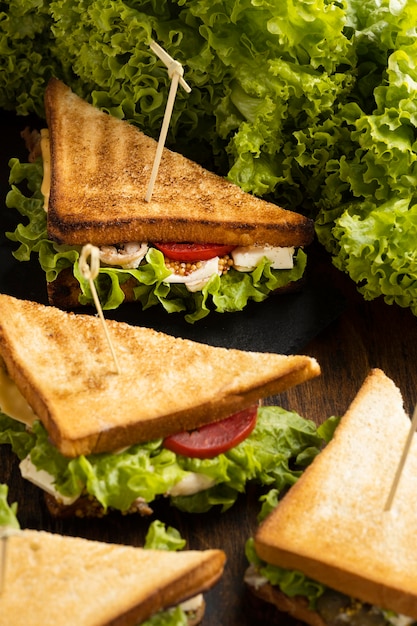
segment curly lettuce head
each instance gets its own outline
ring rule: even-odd
[[[248,192],[269,197],[282,206],[311,215],[316,221],[318,239],[331,254],[334,264],[351,276],[367,299],[382,296],[388,301],[416,310],[414,255],[406,237],[399,237],[402,221],[412,221],[415,203],[416,167],[417,3],[413,0],[282,0],[276,3],[265,0],[186,0],[56,0],[49,3],[41,0],[10,0],[0,14],[0,106],[20,113],[43,112],[43,92],[48,78],[54,74],[95,105],[135,123],[155,137],[159,132],[168,94],[169,82],[165,66],[148,51],[151,36],[182,64],[192,93],[178,92],[167,141],[176,149],[226,175]],[[357,249],[357,240],[365,235],[372,240],[369,253]],[[383,216],[387,208],[395,213],[390,224]],[[410,210],[409,218],[404,217],[404,206]]]

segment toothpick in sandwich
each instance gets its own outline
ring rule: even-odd
[[[79,261],[79,266],[82,276],[89,281],[90,288],[98,315],[102,323],[103,331],[105,334],[109,347],[110,348],[117,373],[120,374],[120,368],[113,343],[110,336],[104,317],[102,309],[95,285],[94,281],[97,277],[99,273],[100,262],[99,255],[99,250],[97,247],[87,243],[82,250]],[[88,259],[90,257],[90,264],[89,266]]]
[[[157,175],[168,130],[176,95],[179,83],[188,94],[192,90],[183,78],[184,71],[182,66],[179,62],[175,60],[160,46],[155,41],[151,41],[150,47],[166,65],[168,69],[168,74],[171,80],[171,84],[167,102],[162,126],[156,152],[150,179],[145,199],[148,203],[150,201]]]

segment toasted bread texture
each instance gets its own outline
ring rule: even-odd
[[[379,369],[374,369],[370,373],[337,428],[333,439],[313,462],[272,513],[261,525],[255,537],[255,546],[259,556],[267,562],[287,568],[300,570],[308,576],[352,597],[417,619],[417,575],[414,557],[417,553],[417,535],[415,531],[415,516],[417,508],[417,440],[414,438],[391,508],[385,511],[386,503],[410,428],[410,420],[404,411],[401,393],[392,380]]]
[[[72,245],[91,243],[95,245],[110,244],[132,241],[221,243],[237,245],[268,244],[276,246],[298,246],[310,243],[314,235],[313,222],[299,214],[286,210],[242,191],[239,187],[212,173],[180,155],[164,148],[153,193],[149,203],[145,199],[158,143],[127,122],[108,115],[81,99],[59,80],[52,78],[46,89],[45,108],[51,143],[51,184],[48,215],[48,234],[55,241]]]
[[[172,552],[160,550],[150,550],[52,534],[42,531],[24,530],[8,537],[7,554],[3,592],[1,596],[0,626],[37,626],[51,624],[57,626],[136,626],[158,611],[168,608],[212,587],[222,575],[225,561],[225,554],[222,550],[188,551]]]
[[[0,352],[9,374],[46,428],[53,442],[64,455],[69,456],[116,450],[124,446],[155,439],[217,421],[258,401],[318,375],[321,369],[315,359],[302,355],[280,355],[219,348],[174,337],[149,329],[106,319],[108,331],[122,372],[117,374],[109,345],[100,320],[97,316],[64,312],[56,308],[0,294]]]

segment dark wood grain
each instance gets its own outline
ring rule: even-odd
[[[341,415],[349,405],[370,369],[376,367],[383,369],[402,390],[406,409],[410,414],[417,399],[417,321],[410,311],[387,305],[382,300],[367,302],[359,295],[351,281],[332,267],[325,253],[317,246],[311,252],[309,280],[314,282],[330,276],[347,298],[346,310],[306,346],[303,352],[317,358],[322,368],[322,376],[268,401],[277,403],[319,423],[329,415]],[[187,540],[189,548],[219,547],[227,551],[228,561],[223,579],[207,596],[207,608],[203,626],[248,626],[274,623],[269,608],[261,606],[246,594],[243,582],[245,567],[244,544],[255,528],[259,509],[257,488],[251,486],[230,511],[220,514],[217,510],[203,515],[186,515],[161,502],[156,505],[152,519],[158,518],[177,528]],[[0,481],[10,484],[10,498],[19,502],[19,517],[23,527],[42,528],[53,532],[136,545],[141,545],[149,523],[149,519],[113,514],[99,520],[54,520],[49,516],[40,491],[20,478],[17,462],[6,446],[0,446]],[[287,617],[275,622],[290,625]]]

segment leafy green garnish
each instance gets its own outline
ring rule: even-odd
[[[205,475],[215,482],[214,486],[193,495],[172,497],[171,501],[177,508],[191,512],[203,512],[218,504],[224,511],[232,506],[240,493],[244,493],[248,481],[280,490],[296,481],[302,472],[320,450],[324,441],[319,435],[314,423],[281,408],[264,406],[259,408],[257,424],[249,437],[227,452],[211,459],[194,459],[181,456],[164,448],[161,440],[135,445],[117,454],[98,454],[70,459],[63,457],[51,443],[44,427],[37,421],[33,426],[33,432],[29,432],[17,422],[5,416],[0,416],[0,443],[9,443],[21,459],[30,454],[30,459],[37,469],[46,471],[53,476],[55,487],[60,494],[69,497],[76,497],[83,493],[93,495],[105,509],[109,507],[126,512],[138,497],[151,504],[158,496],[167,495],[174,486],[191,472]]]
[[[310,608],[314,610],[317,599],[324,593],[326,586],[307,577],[301,572],[294,570],[290,570],[266,563],[259,558],[256,552],[253,538],[249,538],[245,546],[245,552],[248,562],[254,565],[261,576],[264,576],[272,585],[276,586],[289,597],[302,596],[308,599]]]
[[[17,512],[17,503],[9,504],[7,499],[8,493],[8,487],[4,484],[0,484],[0,527],[5,526],[17,529],[19,529],[20,525],[16,516]]]
[[[166,525],[159,520],[155,520],[150,525],[145,540],[144,549],[154,549],[176,551],[183,549],[186,545],[186,541],[181,536],[178,530],[172,527],[166,527]]]
[[[163,65],[148,51],[152,37],[185,67],[185,78],[192,88],[190,95],[178,91],[167,144],[227,176],[247,191],[268,198],[285,207],[313,216],[318,238],[331,255],[335,265],[353,279],[366,299],[382,298],[417,312],[416,204],[417,52],[417,3],[413,0],[281,0],[275,3],[264,0],[160,0],[73,0],[10,0],[0,8],[0,107],[23,114],[34,112],[44,116],[43,95],[49,77],[56,75],[81,96],[115,116],[129,120],[154,137],[159,134],[169,89],[169,78]]]
[[[181,536],[177,529],[172,527],[168,527],[162,522],[158,520],[154,520],[150,525],[145,540],[144,548],[147,549],[176,551],[185,548],[186,542]],[[180,606],[165,611],[161,611],[144,622],[142,626],[187,626],[188,622],[186,614]]]

